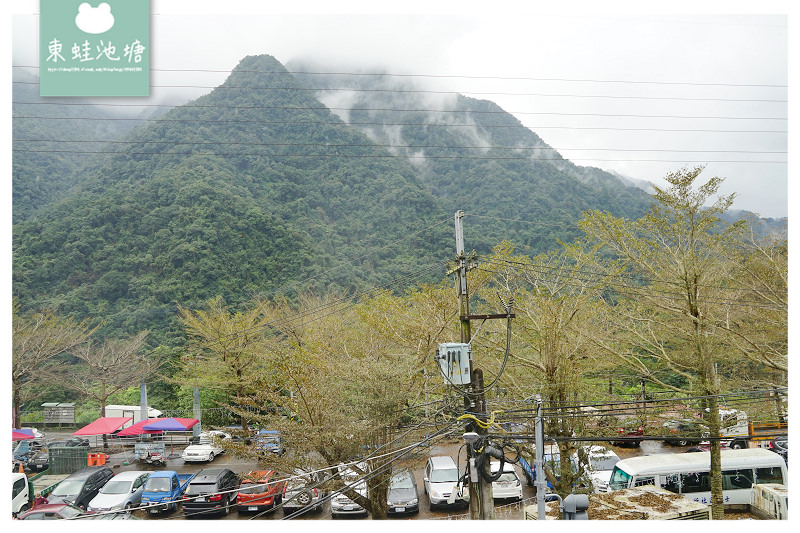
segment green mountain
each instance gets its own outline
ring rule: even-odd
[[[521,251],[536,254],[581,235],[576,224],[584,209],[603,209],[622,216],[637,217],[649,206],[650,196],[602,170],[573,165],[496,104],[459,95],[437,95],[387,76],[312,75],[321,70],[304,65],[283,66],[270,55],[245,57],[222,84],[208,94],[141,123],[102,107],[51,104],[48,115],[70,117],[70,121],[50,120],[53,127],[27,117],[40,105],[14,105],[14,164],[13,293],[24,310],[51,306],[63,313],[104,321],[103,333],[131,333],[146,328],[154,331],[153,343],[178,343],[175,308],[201,306],[206,299],[221,294],[233,307],[252,298],[334,288],[351,294],[377,286],[398,289],[420,282],[442,279],[445,261],[454,255],[453,213],[462,209],[470,215],[465,225],[466,248],[486,252],[501,240],[512,240]],[[36,102],[31,93],[19,101]]]
[[[425,91],[412,80],[385,75],[317,74],[326,70],[323,66],[297,62],[287,67],[331,109],[374,141],[413,164],[421,179],[449,213],[461,209],[472,215],[465,230],[466,246],[484,253],[502,239],[512,240],[523,251],[533,254],[551,250],[558,246],[557,240],[570,241],[581,234],[576,225],[585,209],[609,210],[616,216],[639,217],[650,205],[651,197],[642,190],[601,169],[577,166],[565,159],[537,135],[493,102],[456,95]]]
[[[163,342],[176,333],[174,318],[176,305],[194,307],[218,293],[234,305],[257,295],[267,296],[305,289],[337,288],[351,292],[382,283],[388,287],[441,278],[444,260],[453,254],[451,217],[421,183],[414,169],[332,115],[270,56],[244,58],[221,87],[146,124],[85,163],[68,196],[13,227],[13,290],[24,309],[51,305],[68,314],[105,320],[104,332],[154,329]]]
[[[66,195],[75,183],[75,174],[90,158],[90,152],[102,150],[103,144],[96,139],[111,140],[119,138],[143,122],[149,116],[120,116],[118,110],[112,107],[95,105],[83,99],[69,98],[44,98],[39,96],[38,78],[23,75],[13,83],[12,134],[12,148],[13,152],[12,173],[13,222],[18,223],[30,217],[38,210],[54,203]]]

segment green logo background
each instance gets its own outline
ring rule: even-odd
[[[149,34],[150,0],[40,0],[40,96],[149,96],[150,71],[150,45]],[[90,33],[79,28],[75,21],[80,12],[82,28],[100,32]],[[110,20],[106,8],[100,4],[107,4],[113,17],[113,26],[107,30]]]

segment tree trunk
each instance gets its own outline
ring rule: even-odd
[[[14,407],[14,428],[21,428],[21,402],[20,395],[18,387],[14,387],[13,401]]]

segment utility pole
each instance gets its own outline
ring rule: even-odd
[[[457,270],[458,276],[457,289],[461,329],[461,342],[466,344],[471,342],[471,329],[469,307],[469,301],[466,278],[467,266],[464,244],[463,223],[464,212],[460,210],[455,213],[455,225],[456,247],[458,265]],[[468,477],[470,501],[470,520],[489,520],[494,519],[494,508],[491,490],[491,484],[486,482],[479,471],[477,478],[477,487],[473,486],[472,482]],[[486,421],[486,410],[483,386],[483,375],[481,370],[473,368],[470,360],[470,369],[471,383],[464,398],[465,410],[473,413],[482,420]],[[474,423],[475,432],[482,436],[487,434],[487,430]],[[473,447],[468,445],[468,463],[473,464]],[[484,468],[486,475],[491,474],[487,461]]]

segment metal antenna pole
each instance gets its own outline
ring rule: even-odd
[[[546,520],[545,493],[547,484],[544,469],[544,463],[543,458],[544,452],[542,402],[541,398],[537,394],[537,412],[535,422],[536,426],[535,437],[535,457],[534,466],[536,474],[536,482],[535,480],[538,514],[538,520]]]

